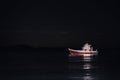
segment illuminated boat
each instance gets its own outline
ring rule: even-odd
[[[92,46],[91,48],[91,44],[90,46],[87,42],[82,48],[82,50],[76,50],[68,48],[69,52],[70,52],[69,56],[90,56],[97,55],[98,51],[96,50],[94,51]]]

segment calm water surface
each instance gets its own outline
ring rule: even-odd
[[[100,51],[98,56],[94,57],[89,57],[85,58],[79,57],[74,57],[68,58],[67,54],[68,52],[63,50],[59,50],[53,51],[52,50],[40,51],[32,50],[34,51],[29,50],[21,51],[17,51],[11,50],[13,51],[1,51],[1,56],[3,56],[2,70],[1,73],[2,73],[1,80],[62,80],[60,79],[65,80],[119,80],[120,69],[119,62],[119,51],[113,50],[112,51],[106,50],[102,50]]]

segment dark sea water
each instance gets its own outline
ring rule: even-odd
[[[119,59],[120,61],[119,55],[120,51],[117,49],[109,49],[99,50],[99,54],[96,56],[90,58],[76,57],[68,57],[69,52],[65,49],[9,49],[5,50],[1,50],[1,62],[2,60],[1,67],[1,80],[120,80],[120,66]]]

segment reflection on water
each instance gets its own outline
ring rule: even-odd
[[[93,76],[85,76],[84,75],[83,80],[92,80],[95,79],[91,77]]]
[[[90,63],[86,63],[83,65],[83,69],[88,69],[88,70],[92,68],[90,67],[92,67]]]
[[[79,58],[74,60],[75,59],[71,59],[75,62],[69,63],[69,74],[70,72],[69,79],[72,80],[96,80],[96,78],[97,78],[94,74],[96,70],[96,67],[92,61],[94,60],[94,57],[88,57],[90,56],[85,57],[78,57],[80,58],[76,57],[77,58]]]
[[[90,62],[92,59],[92,57],[88,56],[84,56],[83,59],[84,62]]]

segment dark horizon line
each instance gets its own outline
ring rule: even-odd
[[[73,49],[81,49],[82,48],[82,46],[79,46],[79,47],[74,45],[74,46],[42,46],[42,47],[41,46],[31,46],[31,45],[9,45],[9,46],[0,46],[1,49],[3,48],[4,49],[4,48],[18,48],[18,49],[20,48],[20,49],[24,49],[24,48],[32,48],[32,49],[45,49],[46,48],[47,49],[48,48],[48,49],[60,49],[61,48],[61,49],[68,49],[68,48],[73,48]],[[99,47],[95,47],[96,49],[120,49],[120,47],[119,46],[116,46],[116,47],[100,47],[100,46]],[[94,46],[93,47],[94,47]]]

